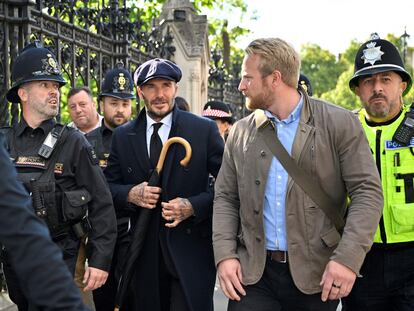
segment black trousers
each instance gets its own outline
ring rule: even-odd
[[[114,251],[111,265],[110,269],[106,283],[100,288],[93,291],[93,298],[96,311],[113,311],[115,306],[115,302],[118,285],[122,272],[122,270],[128,249],[130,241],[130,237],[128,231],[128,222],[118,225],[118,236],[116,245]]]
[[[166,249],[162,250],[164,249],[161,242],[159,264],[160,275],[159,279],[160,289],[161,311],[190,311],[185,296],[183,289],[177,275],[173,262]]]
[[[246,296],[242,297],[240,302],[229,300],[228,311],[317,311],[335,311],[339,303],[339,300],[333,301],[322,302],[320,293],[311,295],[305,294],[298,290],[294,283],[290,272],[288,263],[279,263],[267,258],[264,273],[259,282],[253,285],[245,286]]]
[[[369,252],[366,257],[360,272],[362,277],[357,279],[355,284],[349,296],[342,299],[343,311],[410,311],[414,310],[414,245],[408,244],[406,247],[386,249],[380,248],[374,246]]]
[[[10,298],[17,306],[19,311],[28,311],[32,310],[30,305],[28,301],[21,288],[19,280],[7,258],[7,251],[2,255],[3,267],[4,275],[5,275],[8,292]],[[63,250],[63,258],[69,269],[71,274],[74,275],[75,268],[76,264],[77,254],[79,246],[79,241],[76,241],[69,237],[55,243]]]

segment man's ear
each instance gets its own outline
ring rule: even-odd
[[[276,86],[280,84],[280,82],[284,81],[282,79],[282,77],[281,72],[277,70],[275,70],[271,73],[272,81],[272,85]]]
[[[26,89],[22,87],[19,87],[17,91],[17,93],[20,98],[21,102],[27,102],[28,97],[28,93]]]
[[[408,85],[408,83],[406,82],[402,82],[401,85],[401,94],[403,94],[406,89]]]
[[[141,100],[145,99],[143,98],[144,94],[143,96],[143,92],[141,88],[142,87],[137,86],[136,90],[137,88],[137,94],[140,100]]]
[[[359,97],[360,97],[360,91],[358,86],[355,86],[354,89],[355,94]]]

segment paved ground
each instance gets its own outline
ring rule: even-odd
[[[0,310],[3,311],[17,311],[17,307],[10,301],[6,293],[2,292],[1,294],[0,292]]]
[[[226,311],[227,309],[227,303],[228,299],[225,297],[220,288],[217,280],[217,283],[215,287],[214,298],[214,311]]]
[[[217,284],[215,288],[214,299],[214,311],[226,311],[227,307],[227,299],[223,294],[221,290]],[[0,311],[17,311],[17,307],[12,303],[10,301],[6,293],[1,293],[0,296]],[[337,311],[341,311],[341,306],[339,306],[337,310]]]

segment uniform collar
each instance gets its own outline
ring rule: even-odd
[[[56,123],[54,119],[54,118],[43,121],[36,129],[42,130],[44,134],[50,132]],[[16,128],[16,134],[17,136],[21,136],[27,128],[28,129],[35,130],[30,127],[25,120],[23,116],[21,120],[18,124]]]
[[[103,137],[105,135],[111,135],[113,131],[113,130],[106,126],[104,121],[104,117],[101,121],[101,124],[100,131]]]

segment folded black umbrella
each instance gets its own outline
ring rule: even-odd
[[[126,259],[123,271],[120,279],[118,285],[117,293],[115,301],[115,311],[119,311],[122,307],[134,271],[135,264],[140,255],[144,243],[151,217],[154,212],[155,208],[153,209],[142,208],[135,225],[131,242],[126,255]],[[148,186],[160,186],[160,176],[166,155],[171,144],[176,143],[182,144],[186,151],[186,156],[179,162],[183,166],[187,166],[191,158],[192,152],[190,144],[184,138],[178,137],[172,137],[166,141],[162,148],[158,162],[148,182]]]

